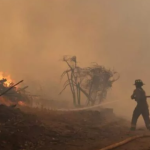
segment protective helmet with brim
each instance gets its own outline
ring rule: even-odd
[[[144,84],[142,80],[138,79],[139,80],[135,80],[134,86],[135,85],[143,86]]]

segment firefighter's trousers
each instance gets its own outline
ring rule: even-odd
[[[133,114],[131,124],[132,127],[136,127],[136,124],[138,119],[141,114],[143,118],[146,126],[148,128],[150,128],[150,121],[149,114],[149,110],[147,105],[142,105],[144,106],[137,105],[133,112]]]

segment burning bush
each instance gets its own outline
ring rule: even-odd
[[[30,102],[30,100],[26,93],[25,92],[25,88],[26,90],[27,86],[22,88],[18,88],[20,87],[14,85],[14,81],[9,77],[11,76],[4,76],[4,75],[1,71],[0,73],[0,95],[1,93],[0,101],[1,103],[6,105],[8,106],[14,104],[25,105]],[[23,80],[18,83],[18,84],[22,82]]]

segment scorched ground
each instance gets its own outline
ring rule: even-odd
[[[19,108],[13,108],[2,105],[0,105],[0,149],[5,150],[60,150],[58,149],[65,150],[96,150],[108,145],[126,138],[138,133],[130,132],[128,128],[128,122],[115,116],[114,114],[110,113],[105,113],[97,111],[93,111],[67,112],[51,111],[36,109],[38,108],[27,108],[23,107]]]

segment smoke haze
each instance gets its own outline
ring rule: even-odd
[[[150,62],[150,41],[150,22],[149,18],[150,14],[150,0],[126,0],[124,1],[116,0],[49,0],[0,0],[0,49],[1,71],[8,72],[16,81],[22,79],[29,83],[38,81],[40,83],[49,91],[49,95],[55,99],[58,99],[58,94],[61,88],[60,79],[61,72],[67,67],[60,61],[64,55],[76,55],[80,66],[89,66],[91,62],[96,62],[109,68],[113,68],[120,73],[121,77],[114,85],[109,94],[108,99],[116,100],[116,99],[122,102],[115,104],[115,109],[118,114],[123,115],[127,110],[126,116],[131,116],[132,110],[135,106],[134,102],[130,100],[130,96],[134,88],[133,85],[135,79],[140,78],[146,83],[145,88],[146,92],[150,95],[150,70],[149,66]],[[62,99],[68,98],[64,92]]]

